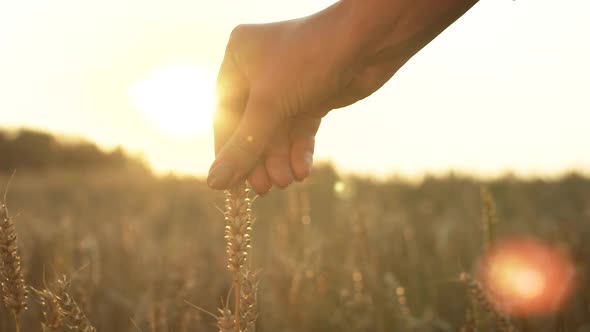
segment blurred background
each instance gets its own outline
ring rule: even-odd
[[[340,170],[379,176],[394,174],[417,177],[425,172],[441,174],[450,169],[482,175],[496,175],[509,171],[524,175],[551,175],[573,169],[584,170],[590,167],[586,129],[590,104],[583,88],[590,85],[590,47],[583,37],[590,33],[590,23],[585,18],[590,6],[585,0],[572,0],[562,4],[549,0],[484,0],[410,61],[386,86],[370,98],[344,110],[331,114],[319,134],[317,152],[319,158],[332,161]],[[304,16],[319,10],[334,2],[323,0],[279,1],[260,0],[238,1],[122,1],[109,0],[93,3],[57,0],[1,2],[0,10],[0,126],[38,128],[74,137],[83,137],[108,148],[121,145],[131,152],[143,155],[156,171],[201,175],[206,174],[213,155],[211,125],[214,81],[229,33],[238,23],[265,22]],[[372,147],[387,141],[386,149],[377,152]]]
[[[258,331],[502,331],[501,316],[517,331],[590,331],[590,246],[590,140],[587,133],[590,103],[585,87],[590,86],[590,46],[585,37],[590,34],[589,2],[582,0],[483,0],[410,61],[386,86],[368,99],[329,115],[319,133],[317,151],[319,162],[308,181],[255,200],[252,265],[260,270]],[[208,189],[203,180],[213,158],[211,121],[216,73],[230,30],[239,23],[268,22],[312,14],[334,2],[318,0],[281,1],[259,0],[236,1],[36,1],[0,2],[0,191],[16,227],[26,284],[39,290],[63,275],[72,277],[72,295],[99,331],[215,331],[214,319],[185,301],[215,313],[230,287],[223,235],[223,194]],[[23,331],[41,331],[42,308],[32,293],[22,320]],[[0,331],[14,331],[12,315],[0,306]],[[468,273],[479,282],[470,284],[463,273]]]

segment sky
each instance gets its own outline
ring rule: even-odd
[[[427,173],[444,173],[451,170],[482,175],[494,175],[510,172],[523,175],[555,175],[572,169],[590,172],[590,93],[590,19],[590,2],[586,0],[483,0],[405,65],[389,83],[371,97],[350,107],[332,112],[323,123],[317,139],[316,159],[332,161],[341,171],[378,176],[398,175],[417,176]],[[215,78],[229,33],[236,24],[283,20],[311,14],[334,2],[325,0],[215,0],[122,1],[118,0],[84,1],[64,0],[0,1],[0,127],[28,127],[91,140],[106,148],[120,145],[135,154],[141,155],[158,171],[205,175],[213,158],[211,119]]]

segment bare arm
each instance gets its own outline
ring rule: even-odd
[[[477,0],[343,0],[343,5],[347,7],[351,17],[351,34],[355,44],[362,49],[366,49],[370,53],[365,55],[371,57],[392,58],[401,54],[412,55],[416,53],[477,3]]]

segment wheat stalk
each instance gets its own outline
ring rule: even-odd
[[[498,222],[497,218],[496,205],[493,197],[488,189],[483,186],[480,191],[481,200],[482,206],[482,223],[484,238],[484,249],[489,249],[494,243],[496,236],[496,227]]]
[[[516,329],[512,325],[509,320],[507,316],[496,309],[494,305],[488,300],[485,289],[483,287],[477,280],[467,273],[460,273],[460,279],[465,285],[474,299],[476,303],[492,316],[497,327],[500,332],[516,332]]]
[[[257,273],[251,272],[248,268],[244,268],[250,247],[251,239],[252,213],[251,209],[252,201],[249,196],[250,191],[245,182],[225,192],[225,199],[224,210],[226,251],[228,259],[227,267],[232,274],[233,280],[232,284],[234,299],[234,313],[229,307],[229,298],[231,294],[231,288],[226,299],[218,310],[220,315],[215,315],[185,300],[186,303],[216,319],[216,324],[219,332],[254,332],[257,315],[257,299],[256,295],[258,286]]]
[[[25,284],[21,264],[21,259],[18,250],[18,241],[15,226],[8,214],[7,206],[0,203],[0,281],[2,292],[2,299],[5,307],[12,312],[15,321],[16,331],[20,332],[20,314],[28,308],[26,303],[28,290]]]

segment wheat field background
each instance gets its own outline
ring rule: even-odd
[[[485,186],[496,200],[498,224],[494,231],[497,238],[513,234],[534,235],[568,255],[576,267],[576,287],[571,297],[559,312],[547,317],[514,319],[512,323],[519,331],[590,331],[590,290],[588,286],[590,247],[590,180],[573,174],[554,181],[533,180],[525,181],[509,177],[485,183],[465,177],[426,178],[420,185],[394,180],[382,183],[359,178],[341,178],[329,167],[319,167],[309,182],[255,200],[252,263],[261,269],[257,331],[457,331],[468,328],[473,312],[468,291],[457,277],[463,272],[471,272],[482,253],[485,236],[482,226],[481,187]],[[147,173],[123,170],[49,171],[17,172],[11,181],[6,201],[16,226],[26,283],[38,289],[64,275],[72,278],[71,293],[98,331],[215,331],[215,320],[187,302],[214,313],[232,285],[226,267],[223,216],[223,194],[208,189],[202,181],[190,178],[156,177]],[[41,331],[39,305],[30,293],[27,310],[22,314],[22,331]],[[0,311],[0,331],[14,331],[12,316],[6,311]],[[478,331],[494,331],[496,327],[485,315],[480,315]],[[3,187],[9,182],[9,173],[0,177]]]

